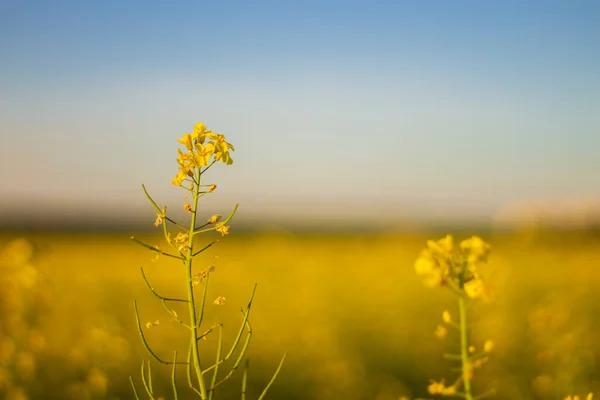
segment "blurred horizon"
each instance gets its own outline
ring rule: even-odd
[[[207,215],[227,213],[238,201],[240,225],[297,227],[382,229],[435,224],[492,226],[512,224],[535,218],[570,224],[574,214],[580,226],[600,215],[600,113],[600,54],[598,50],[600,3],[544,1],[488,3],[465,1],[447,3],[326,1],[286,2],[181,2],[176,5],[156,2],[60,2],[22,1],[0,3],[0,92],[0,202],[0,229],[78,229],[82,227],[152,227],[153,213],[139,186],[144,182],[158,202],[176,210],[183,204],[183,194],[169,184],[176,171],[176,140],[201,120],[236,146],[233,166],[215,168],[207,179],[219,188],[202,206]]]

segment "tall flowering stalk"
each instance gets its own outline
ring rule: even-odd
[[[444,354],[444,358],[460,363],[460,375],[451,385],[447,386],[444,380],[432,382],[427,388],[430,395],[451,396],[471,400],[482,399],[495,393],[495,388],[478,395],[473,394],[472,382],[475,370],[487,362],[489,353],[493,350],[494,344],[490,339],[484,343],[482,351],[478,351],[470,342],[468,319],[468,308],[469,302],[489,299],[490,293],[489,286],[479,273],[478,266],[482,263],[487,262],[490,246],[479,237],[475,236],[461,242],[459,246],[455,246],[451,234],[437,241],[427,241],[427,248],[423,249],[415,264],[415,270],[426,286],[431,288],[444,287],[452,291],[457,296],[458,302],[459,320],[455,321],[449,311],[445,311],[441,314],[444,324],[437,325],[436,336],[443,338],[448,334],[447,325],[459,331],[460,339],[460,352],[456,354]]]
[[[226,140],[224,135],[212,132],[206,128],[205,123],[196,124],[192,133],[186,133],[177,142],[185,146],[185,150],[178,149],[178,157],[179,171],[171,183],[191,193],[191,204],[185,204],[184,209],[191,215],[188,228],[168,216],[166,206],[160,208],[142,184],[143,191],[157,213],[155,225],[161,226],[169,249],[164,249],[146,244],[133,237],[132,239],[155,253],[180,260],[185,273],[185,298],[175,298],[165,297],[157,293],[150,284],[142,268],[142,277],[153,295],[160,301],[171,318],[189,330],[189,341],[187,361],[178,361],[176,350],[171,362],[158,356],[150,347],[144,333],[136,301],[134,307],[138,330],[143,344],[151,357],[158,362],[172,367],[172,385],[174,400],[179,398],[178,390],[175,382],[177,365],[186,369],[188,385],[202,400],[213,400],[216,388],[229,379],[242,363],[248,348],[252,334],[249,316],[256,288],[255,284],[247,308],[243,312],[242,322],[231,348],[224,355],[223,342],[223,325],[219,324],[203,329],[203,320],[206,306],[209,278],[215,267],[205,268],[198,272],[194,271],[194,261],[196,257],[219,241],[215,240],[198,249],[194,242],[196,236],[212,231],[218,231],[223,237],[229,233],[229,222],[237,211],[238,204],[223,221],[221,215],[215,214],[210,217],[202,224],[198,224],[199,199],[217,189],[215,184],[203,184],[203,177],[212,166],[219,162],[229,165],[233,163],[230,152],[234,150],[234,146]],[[204,366],[206,362],[201,355],[199,341],[216,331],[218,335],[218,342],[215,361],[209,366]],[[141,369],[142,381],[146,393],[150,399],[159,399],[153,388],[150,362],[143,361]],[[189,316],[186,321],[180,318],[169,304],[182,303],[187,305]],[[274,375],[261,394],[259,400],[264,398],[267,392],[279,373],[285,358],[285,353]],[[242,381],[241,398],[246,400],[246,389],[248,360],[246,360]],[[234,362],[220,379],[219,374],[229,360]],[[136,399],[140,398],[132,378],[129,377]],[[225,301],[224,297],[219,297],[213,302],[218,305]],[[202,292],[198,297],[195,288],[202,284]],[[145,324],[148,329],[159,322]],[[212,372],[210,379],[205,375]]]

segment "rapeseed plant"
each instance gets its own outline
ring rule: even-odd
[[[252,334],[249,316],[256,288],[255,284],[247,308],[243,311],[243,320],[232,345],[228,352],[223,356],[223,324],[216,324],[206,328],[202,327],[204,320],[210,274],[214,272],[214,267],[209,267],[195,273],[193,268],[196,257],[219,241],[215,240],[197,250],[194,241],[197,236],[214,230],[224,236],[229,234],[229,222],[236,212],[238,204],[224,220],[220,214],[214,214],[203,223],[198,223],[199,199],[216,190],[216,184],[204,184],[204,176],[209,169],[219,161],[227,165],[232,165],[231,151],[234,151],[234,146],[226,140],[225,136],[208,130],[203,122],[195,125],[192,133],[185,133],[177,142],[185,146],[185,150],[177,149],[179,170],[171,183],[191,193],[191,204],[186,204],[182,207],[190,216],[189,227],[184,226],[167,215],[167,207],[159,207],[149,194],[144,185],[142,187],[146,196],[156,211],[156,227],[161,226],[170,251],[146,244],[133,237],[132,239],[157,254],[180,260],[185,270],[187,298],[173,298],[165,297],[157,293],[150,284],[142,267],[142,277],[153,295],[161,301],[165,309],[172,319],[188,329],[190,334],[187,361],[178,361],[176,350],[171,361],[164,360],[151,349],[144,335],[136,301],[134,307],[138,329],[143,344],[153,359],[164,365],[170,365],[172,369],[172,387],[174,399],[178,399],[179,393],[176,384],[176,366],[182,366],[186,369],[188,385],[202,400],[212,400],[218,387],[230,378],[242,363],[248,348]],[[218,336],[216,359],[211,366],[205,367],[203,358],[200,351],[200,342],[216,331]],[[150,362],[143,361],[141,368],[142,382],[149,399],[159,399],[153,388]],[[170,305],[172,303],[182,303],[187,305],[189,316],[187,321],[182,320]],[[284,354],[272,378],[258,398],[263,399],[279,373],[285,358]],[[219,379],[220,368],[229,360],[234,360],[234,353],[240,348],[233,364],[225,376]],[[247,358],[242,378],[241,399],[245,400],[248,368]],[[223,304],[226,299],[220,295],[213,303],[217,305]],[[202,293],[198,300],[195,290],[198,285],[202,285]],[[130,380],[136,398],[140,399],[132,378]],[[159,321],[146,323],[148,328],[158,325]],[[245,330],[246,334],[244,343],[240,342]],[[212,376],[209,380],[206,374],[212,371]]]
[[[487,262],[490,246],[477,236],[472,237],[461,242],[459,246],[455,246],[452,235],[448,235],[437,241],[427,241],[427,247],[421,253],[414,265],[417,274],[422,278],[425,285],[430,288],[443,287],[447,288],[457,295],[459,312],[458,320],[455,320],[450,311],[446,310],[442,312],[442,323],[436,328],[435,335],[439,338],[444,338],[449,334],[447,326],[456,329],[460,335],[460,354],[444,354],[445,359],[460,362],[460,376],[451,384],[447,385],[444,379],[437,381],[432,380],[427,389],[430,395],[451,396],[470,400],[481,399],[495,394],[495,388],[478,395],[474,395],[472,384],[475,370],[483,366],[488,360],[488,355],[493,351],[494,343],[490,340],[485,342],[480,352],[470,342],[467,318],[467,309],[470,301],[489,300],[492,294],[489,284],[480,274],[478,267],[481,263]]]

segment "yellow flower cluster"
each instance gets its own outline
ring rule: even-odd
[[[434,395],[448,396],[452,396],[456,394],[457,389],[455,385],[445,386],[445,380],[442,379],[440,382],[437,382],[432,380],[430,384],[427,389],[429,394]]]
[[[481,262],[486,262],[491,247],[476,235],[461,242],[459,246],[455,246],[452,235],[448,235],[437,241],[427,241],[427,248],[423,249],[414,265],[416,272],[423,280],[424,284],[428,287],[436,287],[446,285],[450,285],[464,291],[470,298],[484,298],[488,293],[488,289],[477,272],[477,265]]]
[[[235,150],[233,145],[227,142],[224,135],[220,134],[214,133],[207,129],[204,123],[200,122],[195,125],[192,133],[185,133],[177,142],[185,145],[187,152],[184,152],[178,149],[178,155],[179,171],[171,183],[176,186],[181,186],[187,177],[194,178],[194,171],[199,168],[209,166],[211,159],[215,162],[220,161],[228,165],[232,165],[233,161],[228,150]]]
[[[580,396],[577,395],[573,396],[570,395],[564,398],[566,399],[563,400],[581,400]],[[587,397],[586,395],[586,400],[593,400],[593,393],[588,393]]]

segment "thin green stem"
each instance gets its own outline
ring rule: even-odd
[[[219,325],[218,347],[217,348],[215,366],[211,383],[211,388],[209,392],[209,400],[211,400],[214,398],[215,390],[215,385],[217,381],[219,369],[218,363],[221,359],[223,334],[223,325]]]
[[[177,355],[177,351],[174,352],[174,357],[173,364],[171,380],[172,380],[172,386],[174,394],[174,400],[178,400],[178,394],[176,384],[176,373]]]
[[[247,357],[244,370],[242,378],[241,396],[241,400],[246,400],[247,381],[247,377],[249,368],[249,360]]]
[[[133,390],[134,394],[136,400],[140,400],[138,395],[137,390],[133,381],[132,377],[130,375],[129,380]]]
[[[159,295],[153,288],[149,282],[142,267],[141,266],[141,270],[142,276],[149,289],[150,289],[154,296],[164,301],[183,302],[187,302],[187,300],[174,298],[169,298]]]
[[[203,376],[197,339],[198,333],[198,327],[196,313],[196,308],[194,296],[193,273],[192,267],[193,255],[193,242],[194,238],[199,196],[200,172],[198,172],[196,184],[194,186],[192,211],[189,232],[189,239],[188,250],[185,257],[185,264],[187,276],[187,281],[188,301],[190,320],[191,334],[190,341],[192,348],[192,357],[199,386],[201,399],[205,400],[208,398],[206,386]]]
[[[167,253],[163,252],[163,251],[156,247],[151,246],[147,244],[132,236],[131,239],[137,243],[150,250],[159,253],[160,255],[164,255],[168,257],[175,258],[180,260],[184,260],[183,256],[174,255]]]
[[[469,345],[468,340],[467,315],[467,306],[465,297],[459,297],[460,330],[461,346],[462,372],[465,400],[474,400],[471,391],[471,375],[472,367],[468,350]]]
[[[263,400],[265,397],[268,391],[276,379],[281,370],[282,366],[287,355],[287,351],[283,356],[277,368],[277,369],[269,382],[259,397],[258,400]]]

